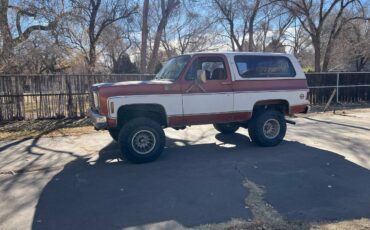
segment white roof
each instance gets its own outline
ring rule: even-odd
[[[271,55],[286,56],[290,56],[290,54],[282,53],[263,52],[246,52],[226,51],[206,51],[202,52],[197,52],[187,53],[183,55],[188,55],[205,54],[217,54],[234,55]]]

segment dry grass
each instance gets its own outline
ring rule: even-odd
[[[355,220],[351,220],[328,223],[318,223],[296,222],[286,222],[282,224],[270,223],[263,222],[259,221],[248,221],[237,219],[232,220],[228,222],[217,224],[212,224],[200,226],[200,227],[196,229],[205,230],[370,230],[370,220],[365,218]]]
[[[329,107],[326,112],[328,113],[332,113],[334,110],[338,112],[347,111],[345,110],[352,111],[357,111],[368,110],[370,107],[370,103],[365,102],[363,103],[352,103],[338,104],[332,103]],[[325,105],[312,105],[311,107],[311,111],[312,113],[323,112]]]
[[[243,186],[247,189],[249,193],[245,200],[245,204],[247,208],[249,208],[253,216],[253,220],[234,219],[225,223],[215,224],[202,225],[197,229],[206,230],[240,230],[244,229],[255,230],[294,230],[309,229],[309,224],[302,222],[287,222],[279,213],[274,207],[267,203],[264,199],[264,191],[262,187],[247,179],[243,182]]]
[[[370,220],[365,218],[357,220],[349,220],[334,222],[330,222],[312,223],[300,221],[296,221],[294,222],[285,220],[274,207],[264,201],[264,191],[262,187],[247,179],[246,178],[243,185],[249,192],[248,196],[245,200],[245,204],[250,210],[253,216],[253,220],[233,219],[227,222],[216,224],[209,224],[196,227],[200,230],[354,230],[352,229],[361,230],[370,230]]]
[[[335,222],[329,223],[313,224],[311,228],[313,230],[339,230],[337,229],[344,230],[354,230],[352,229],[361,230],[370,230],[370,219],[364,218],[360,219],[354,220],[348,220]]]

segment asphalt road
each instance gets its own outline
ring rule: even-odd
[[[269,148],[257,147],[251,143],[246,131],[241,129],[236,134],[226,135],[219,134],[210,126],[194,126],[182,131],[166,130],[167,140],[166,150],[157,162],[136,165],[120,160],[117,144],[112,142],[107,132],[98,132],[77,137],[44,138],[0,143],[0,229],[120,229],[124,228],[143,229],[166,229],[195,227],[200,225],[226,222],[235,219],[253,220],[260,217],[255,206],[247,201],[253,191],[244,183],[247,181],[263,189],[263,204],[270,207],[285,220],[311,222],[370,218],[370,118],[369,110],[344,115],[312,115],[306,118],[296,118],[297,126],[289,125],[286,140],[280,146]]]

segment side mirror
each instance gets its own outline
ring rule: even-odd
[[[206,81],[206,71],[204,70],[197,70],[197,74],[196,81],[199,83],[206,83],[207,79]]]

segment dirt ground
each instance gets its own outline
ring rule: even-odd
[[[92,133],[96,131],[92,126],[88,118],[79,118],[75,119],[49,119],[31,120],[0,122],[0,140],[6,141],[19,140],[27,138],[48,137],[71,136],[76,136],[84,134]],[[327,111],[323,112],[325,106],[321,105],[311,107],[311,113],[307,116],[315,116],[317,115],[322,116],[335,114],[345,116],[348,114],[360,113],[370,111],[370,104],[347,104],[345,105],[335,105],[328,107]],[[306,117],[306,115],[298,115],[298,117]]]
[[[59,119],[31,120],[18,121],[6,122],[0,123],[0,140],[18,140],[26,138],[35,138],[39,136],[54,137],[58,136],[75,135],[80,135],[90,133],[94,131],[94,129],[87,118],[83,118],[81,119]]]
[[[84,121],[42,121],[32,124],[25,122],[0,127],[0,201],[0,229],[172,229],[196,228],[201,229],[370,229],[370,108],[322,113],[313,113],[294,118],[298,125],[289,125],[286,139],[281,145],[271,148],[256,147],[249,139],[247,130],[241,129],[235,134],[229,135],[218,134],[210,125],[195,126],[179,131],[166,129],[167,142],[165,152],[158,161],[149,164],[133,165],[120,158],[117,144],[110,139],[108,132],[96,131]]]

